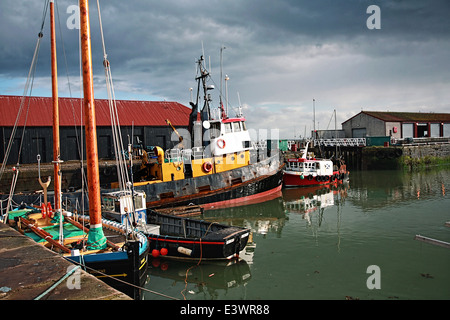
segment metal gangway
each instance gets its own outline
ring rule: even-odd
[[[362,147],[366,146],[366,138],[333,138],[331,139],[316,139],[313,141],[313,145],[316,146],[335,147],[335,146],[356,147]]]

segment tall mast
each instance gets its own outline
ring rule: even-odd
[[[57,71],[56,39],[55,30],[54,0],[50,0],[50,12],[51,46],[51,60],[52,82],[52,94],[53,116],[53,153],[54,175],[54,204],[55,212],[58,212],[61,208],[61,186],[60,163],[60,143],[59,120],[58,92]]]
[[[88,181],[89,203],[90,227],[88,242],[88,248],[93,249],[100,249],[106,247],[106,239],[103,233],[101,218],[101,207],[98,153],[96,127],[93,81],[91,46],[89,14],[89,9],[88,0],[79,0],[80,12],[80,29],[83,79],[83,88],[84,98],[83,100],[86,142],[87,175]]]

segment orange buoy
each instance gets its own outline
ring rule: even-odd
[[[160,254],[163,256],[167,255],[168,253],[168,249],[167,248],[163,248],[160,250]]]
[[[155,259],[156,258],[160,255],[160,251],[157,249],[153,249],[152,251],[152,255]]]

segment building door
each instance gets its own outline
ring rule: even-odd
[[[158,146],[162,147],[164,150],[168,148],[168,146],[166,144],[166,136],[164,135],[156,135],[155,140],[155,145]]]
[[[450,123],[444,123],[443,126],[443,137],[450,137]]]
[[[110,159],[112,156],[111,148],[112,150],[111,136],[107,135],[100,135],[98,139],[98,151],[99,159]]]
[[[414,136],[413,132],[414,132],[413,128],[413,124],[411,123],[406,123],[402,124],[402,138],[413,138]]]
[[[19,148],[21,143],[21,139],[19,138],[14,138],[13,141],[10,151],[8,161],[7,159],[7,164],[10,164],[23,163],[23,155],[21,151],[20,153],[20,160],[19,157]]]
[[[428,137],[428,124],[426,123],[418,123],[417,126],[417,137],[419,138],[424,137]]]
[[[430,137],[440,137],[440,124],[438,123],[431,123],[430,126]]]
[[[67,136],[66,141],[65,143],[61,144],[61,156],[62,160],[66,161],[71,160],[79,160],[81,159],[79,151],[79,145],[77,141],[77,137],[75,136]],[[84,154],[84,149],[83,152]]]
[[[365,138],[366,136],[366,128],[353,128],[352,131],[352,137],[355,138]]]

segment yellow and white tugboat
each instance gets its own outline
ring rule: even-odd
[[[198,85],[196,101],[191,103],[192,110],[189,121],[189,139],[184,139],[180,134],[180,142],[175,148],[165,151],[157,146],[146,149],[142,148],[134,151],[142,155],[142,163],[139,170],[133,173],[134,189],[144,191],[146,195],[147,208],[158,208],[184,206],[193,204],[208,209],[224,206],[240,205],[253,200],[273,197],[280,193],[282,184],[282,165],[280,161],[278,150],[272,154],[268,154],[269,149],[256,150],[246,126],[245,119],[240,111],[235,117],[229,117],[222,104],[217,108],[210,108],[211,98],[208,92],[213,87],[206,84],[210,74],[204,67],[204,60],[203,56],[197,61],[199,74],[196,78]],[[199,108],[200,99],[203,99],[203,108]],[[111,188],[116,188],[119,184],[112,184]],[[201,90],[205,94],[200,97]]]

